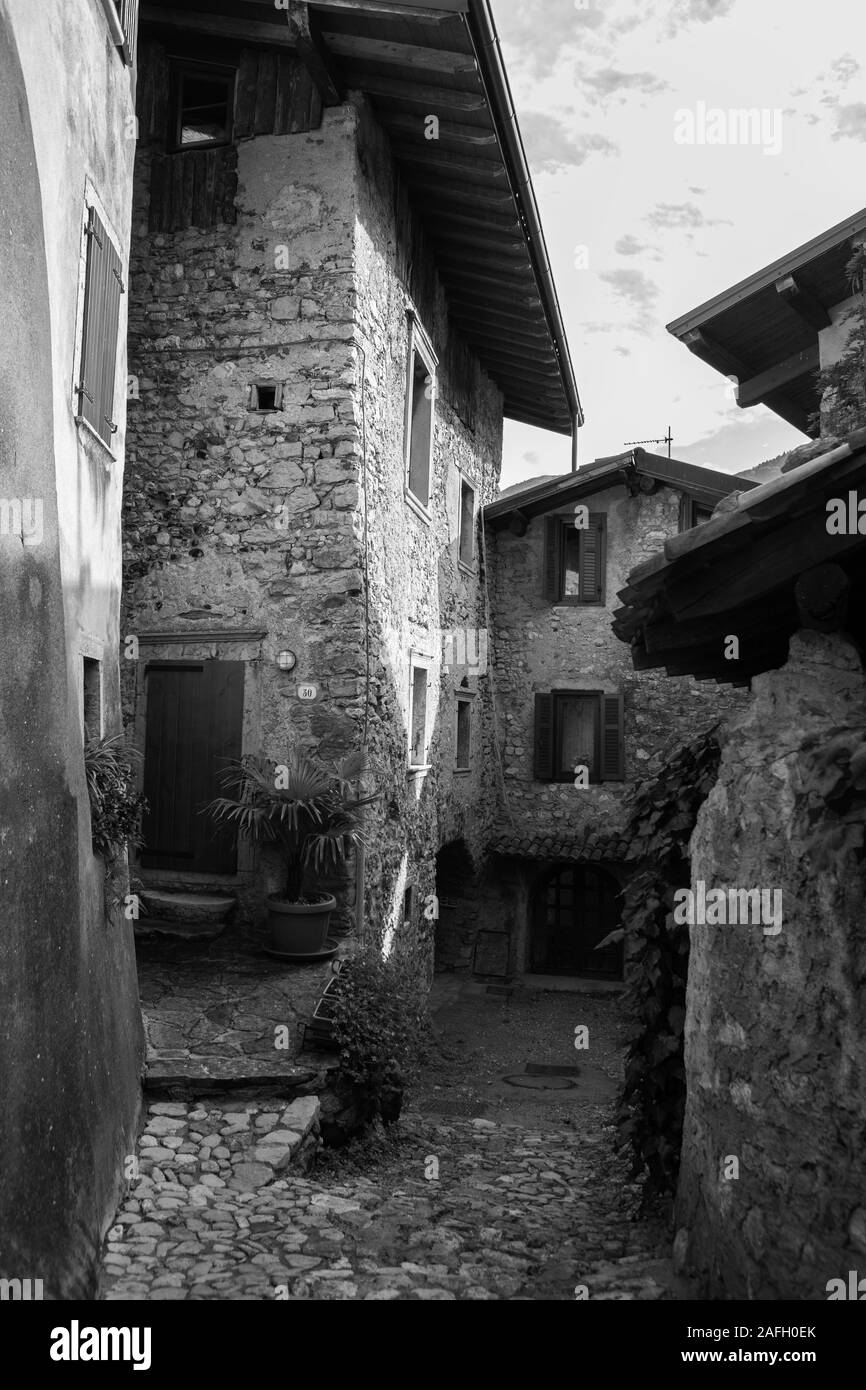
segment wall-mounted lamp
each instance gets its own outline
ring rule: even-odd
[[[280,670],[287,672],[292,671],[297,663],[297,658],[295,653],[289,650],[285,650],[278,653],[276,658],[276,662]]]

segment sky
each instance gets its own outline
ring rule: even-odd
[[[667,333],[664,325],[866,206],[866,4],[857,0],[656,0],[491,0],[538,202],[586,420],[579,436],[579,464],[620,451],[631,441],[661,438],[671,426],[674,457],[731,472],[742,471],[805,441],[805,436],[762,405],[740,410],[731,384]],[[507,420],[501,486],[571,468],[569,439]],[[726,143],[698,143],[701,102],[705,111],[755,109],[762,113],[757,138],[745,144],[734,127]]]

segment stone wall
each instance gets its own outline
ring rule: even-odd
[[[0,125],[4,134],[0,195],[7,223],[0,254],[0,373],[0,488],[5,499],[28,499],[42,508],[42,524],[26,538],[0,528],[0,1074],[3,1094],[0,1151],[0,1277],[43,1280],[46,1298],[77,1299],[92,1296],[95,1262],[117,1198],[124,1158],[134,1151],[143,1049],[131,923],[105,915],[103,861],[94,857],[83,753],[83,657],[99,662],[103,732],[114,735],[120,726],[118,659],[120,512],[124,446],[125,300],[121,298],[112,449],[75,420],[88,204],[97,205],[126,269],[134,144],[130,74],[113,43],[103,10],[96,4],[33,6],[29,0],[0,0]]]
[[[466,379],[451,363],[464,362],[447,319],[445,300],[421,231],[410,218],[398,223],[399,194],[386,142],[364,107],[359,110],[358,143],[360,168],[357,252],[358,327],[364,360],[368,561],[374,641],[369,744],[385,794],[373,817],[368,869],[370,919],[391,931],[401,917],[404,887],[415,882],[422,901],[436,891],[435,858],[440,847],[465,838],[471,854],[479,856],[491,819],[486,676],[444,666],[443,632],[486,629],[479,556],[471,570],[459,566],[457,554],[460,476],[476,489],[476,509],[495,498],[501,461],[502,397],[472,358]],[[404,413],[409,339],[407,313],[413,307],[439,358],[429,516],[426,520],[406,501],[404,486]],[[425,776],[407,775],[410,650],[429,655],[428,724],[430,771]],[[455,774],[455,693],[464,678],[474,694],[472,771]],[[419,925],[430,942],[434,923],[421,917]]]
[[[543,596],[544,517],[533,518],[524,537],[499,530],[492,547],[493,593],[492,613],[495,690],[504,763],[505,797],[498,819],[505,831],[531,824],[533,833],[579,838],[584,831],[602,826],[616,834],[622,828],[621,804],[628,784],[640,778],[652,754],[679,730],[683,743],[743,698],[738,691],[686,677],[669,678],[663,671],[635,672],[628,647],[613,636],[610,618],[631,570],[657,553],[664,540],[678,532],[680,493],[666,486],[631,498],[622,484],[584,499],[591,511],[607,515],[607,567],[604,605],[556,606]],[[540,783],[534,779],[534,696],[555,689],[624,691],[625,780],[576,789],[571,784]],[[561,514],[573,518],[573,507]]]
[[[494,497],[500,460],[502,401],[474,360],[458,382],[448,368],[455,350],[432,260],[410,218],[398,219],[399,198],[387,143],[361,100],[327,110],[319,130],[246,140],[237,146],[237,218],[232,224],[150,233],[150,151],[142,149],[136,174],[130,370],[137,375],[139,399],[132,403],[125,533],[126,590],[125,635],[148,633],[147,656],[179,658],[187,650],[175,640],[160,651],[158,634],[190,633],[190,655],[210,630],[221,656],[229,656],[233,632],[264,631],[249,690],[245,741],[277,759],[299,741],[330,759],[367,743],[383,796],[372,815],[367,858],[368,915],[373,926],[393,932],[402,920],[404,889],[414,882],[423,896],[434,892],[434,860],[441,842],[480,824],[482,696],[477,701],[475,774],[453,777],[453,672],[442,672],[439,628],[483,626],[477,574],[462,573],[456,563],[458,467],[478,489],[479,503]],[[422,522],[404,500],[404,440],[410,263],[418,314],[443,364],[437,400],[430,522]],[[431,773],[407,778],[409,651],[427,649],[431,659]],[[263,415],[249,411],[249,387],[259,379],[283,385],[282,409]],[[260,913],[263,882],[254,870],[237,881],[246,919]],[[142,674],[131,662],[125,674],[127,717],[141,721]],[[286,647],[299,657],[290,677],[276,670],[273,656]],[[300,682],[318,686],[316,702],[298,700]],[[178,875],[150,873],[148,879],[177,883]],[[456,413],[454,398],[472,418],[472,428]]]
[[[863,1145],[866,1128],[866,1006],[862,986],[866,970],[866,943],[862,922],[866,880],[862,855],[862,796],[834,811],[823,798],[866,733],[866,689],[860,657],[844,637],[796,634],[785,667],[754,678],[754,699],[726,725],[719,780],[701,810],[691,844],[693,885],[782,889],[782,930],[766,934],[763,925],[691,926],[686,1053],[688,1092],[678,1203],[679,1252],[704,1276],[712,1297],[826,1299],[828,1280],[866,1272],[866,1206],[863,1185]],[[821,756],[834,775],[818,775]],[[822,838],[826,847],[823,856],[812,846]]]

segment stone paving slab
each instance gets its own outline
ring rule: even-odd
[[[445,1121],[413,1112],[371,1171],[354,1171],[341,1160],[329,1160],[324,1170],[303,1174],[290,1167],[301,1131],[314,1129],[314,1097],[284,1107],[268,1102],[151,1105],[139,1152],[140,1176],[130,1186],[105,1245],[100,1296],[106,1300],[170,1299],[413,1300],[665,1299],[684,1296],[662,1251],[667,1240],[655,1225],[632,1221],[638,1196],[611,1152],[611,1133],[600,1125],[584,1135],[526,1130],[481,1119]]]

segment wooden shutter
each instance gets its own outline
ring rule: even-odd
[[[579,596],[581,602],[596,603],[604,601],[604,580],[606,541],[605,525],[606,519],[603,515],[590,514],[588,529],[579,531],[580,542],[579,559]]]
[[[138,20],[139,0],[115,0],[121,25],[124,35],[124,43],[120,47],[125,63],[130,66],[134,64]]]
[[[120,297],[125,290],[122,278],[120,259],[95,208],[90,207],[87,231],[87,261],[83,318],[80,378],[78,388],[78,415],[90,424],[107,445],[118,427],[113,420]]]
[[[604,695],[600,696],[601,706],[602,742],[601,781],[618,781],[624,779],[624,698],[621,692],[614,695]]]
[[[534,773],[536,780],[551,781],[554,776],[554,700],[552,694],[535,694],[535,730]]]
[[[562,596],[562,522],[560,518],[545,518],[543,570],[543,596],[551,602],[557,602]]]

